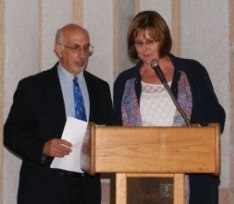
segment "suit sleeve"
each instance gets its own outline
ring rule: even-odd
[[[12,151],[17,154],[24,159],[26,159],[38,163],[42,162],[41,161],[42,150],[45,142],[35,135],[33,130],[35,125],[32,115],[32,98],[31,100],[32,88],[24,81],[19,82],[19,83],[13,98],[13,103],[10,110],[8,117],[4,126],[4,142],[5,146],[9,148]]]

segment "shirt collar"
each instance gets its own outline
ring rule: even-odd
[[[59,62],[58,67],[58,69],[59,71],[67,81],[72,82],[74,77],[74,75],[66,70]],[[77,76],[79,82],[82,83],[83,83],[84,79],[84,75],[82,70],[79,74],[80,75],[76,75],[76,78]]]

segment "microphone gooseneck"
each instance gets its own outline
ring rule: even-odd
[[[191,126],[189,121],[185,113],[177,101],[170,88],[168,85],[167,81],[160,67],[157,62],[158,61],[154,59],[154,60],[151,61],[151,66],[154,70],[159,78],[164,87],[170,96],[177,109],[183,118],[187,126]]]

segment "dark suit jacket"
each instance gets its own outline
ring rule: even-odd
[[[53,158],[48,157],[44,164],[41,163],[42,150],[45,142],[55,137],[60,138],[62,134],[66,120],[65,106],[59,81],[57,70],[57,64],[53,68],[35,75],[26,78],[20,81],[14,95],[14,101],[4,127],[4,144],[11,150],[22,158],[23,162],[21,172],[23,168],[40,169],[48,169],[51,163]],[[110,124],[110,120],[112,109],[112,105],[110,91],[108,84],[104,81],[85,71],[84,74],[88,90],[90,101],[90,122],[93,122],[97,124]]]

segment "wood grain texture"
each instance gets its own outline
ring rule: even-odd
[[[100,126],[91,125],[90,128],[91,132],[87,135],[85,144],[83,150],[83,162],[82,166],[84,170],[93,174],[96,172],[133,173],[210,173],[219,174],[220,170],[220,134],[218,125],[212,125],[208,127],[122,127]]]

